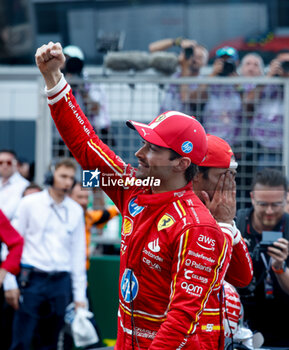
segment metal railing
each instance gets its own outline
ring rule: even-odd
[[[106,129],[105,121],[99,121],[95,111],[105,103],[106,114],[110,120],[110,125],[106,131],[100,135],[124,161],[136,165],[134,154],[140,144],[139,136],[125,126],[125,120],[131,119],[144,122],[148,122],[165,110],[177,110],[192,115],[202,122],[207,132],[213,133],[227,140],[231,145],[239,164],[237,179],[238,201],[238,207],[244,207],[250,202],[249,193],[252,175],[263,166],[283,167],[288,176],[289,154],[289,79],[260,77],[255,79],[238,77],[230,78],[169,78],[152,75],[139,75],[129,76],[121,75],[92,76],[88,79],[71,82],[84,111],[96,129]],[[36,172],[37,180],[42,180],[45,170],[51,161],[69,154],[50,118],[46,102],[46,98],[40,88],[39,116],[37,124],[37,139]],[[181,99],[181,92],[188,87],[187,97]]]

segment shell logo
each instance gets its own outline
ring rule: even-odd
[[[130,218],[125,216],[124,219],[122,229],[122,234],[125,236],[130,235],[132,231],[133,226],[133,222]]]

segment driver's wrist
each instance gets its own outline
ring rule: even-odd
[[[43,73],[43,76],[46,84],[47,90],[51,90],[53,88],[58,84],[62,77],[62,73],[58,70],[58,71],[46,73]]]

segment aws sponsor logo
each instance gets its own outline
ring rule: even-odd
[[[215,245],[216,241],[213,239],[204,235],[200,235],[198,238],[197,243],[197,245],[203,249],[207,250],[211,250],[214,251],[215,249]]]
[[[159,221],[157,226],[158,230],[158,231],[171,227],[175,222],[174,218],[170,215],[169,214],[165,214]]]

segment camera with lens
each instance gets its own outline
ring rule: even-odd
[[[234,72],[236,71],[236,65],[234,60],[229,58],[229,59],[224,60],[223,64],[223,68],[222,72],[219,73],[219,76],[228,76]]]
[[[262,239],[260,242],[260,252],[266,252],[268,247],[273,246],[273,244],[274,242],[283,237],[283,233],[279,231],[263,231],[262,234]],[[277,247],[274,246],[276,249]]]
[[[194,52],[194,48],[192,47],[188,47],[184,49],[185,59],[187,60],[191,58],[193,56]]]
[[[281,66],[284,72],[288,73],[289,71],[289,61],[283,61],[282,63],[281,61]]]

